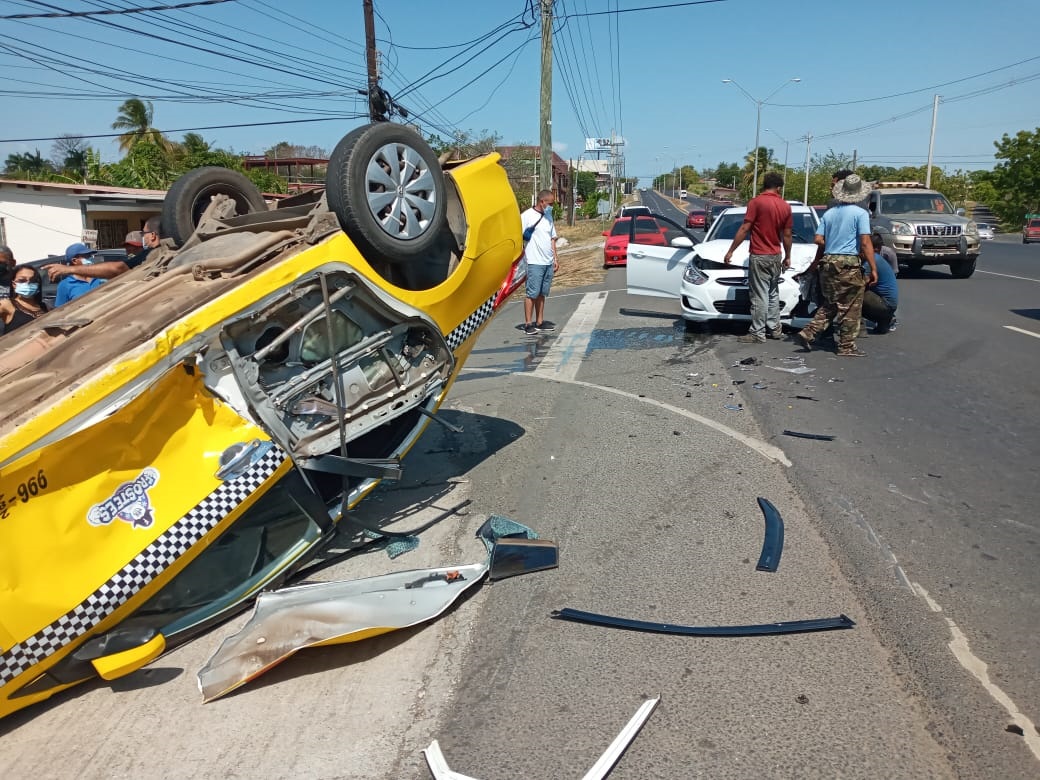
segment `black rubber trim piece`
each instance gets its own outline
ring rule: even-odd
[[[825,441],[831,441],[835,440],[835,435],[806,433],[789,430],[784,430],[782,435],[785,435],[800,438]]]
[[[757,497],[758,504],[763,513],[765,522],[765,532],[761,554],[756,566],[756,571],[777,572],[783,548],[784,536],[784,525],[783,520],[779,512],[771,502],[764,498]]]
[[[775,635],[853,628],[856,623],[844,614],[837,617],[796,621],[738,626],[690,626],[634,620],[565,608],[551,612],[551,616],[557,619],[636,631],[691,636],[715,637]]]

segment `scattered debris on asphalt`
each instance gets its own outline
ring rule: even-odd
[[[760,556],[755,570],[769,572],[776,572],[779,565],[784,543],[784,525],[783,520],[779,512],[771,502],[764,498],[758,497],[757,502],[764,515],[765,529],[763,544]]]
[[[802,395],[794,395],[793,398],[800,400],[805,400],[818,402],[820,400],[812,396]]]
[[[752,356],[740,360],[733,365],[760,365],[763,363],[757,358]]]
[[[782,433],[785,435],[793,437],[813,440],[830,441],[835,440],[835,436],[827,434],[819,434],[799,432],[785,429]]]
[[[645,700],[633,716],[588,772],[583,776],[583,780],[602,780],[606,778],[648,719],[659,702],[660,697]],[[429,768],[435,780],[476,780],[472,777],[450,770],[436,739],[423,751]]]
[[[759,390],[763,390],[768,389],[768,385],[761,383],[757,383],[756,381],[756,383],[752,385],[753,389]]]
[[[551,612],[551,616],[555,619],[629,630],[689,636],[716,637],[776,635],[854,628],[855,622],[843,613],[837,617],[794,621],[732,626],[691,626],[635,620],[565,608]]]
[[[811,367],[801,366],[794,367],[766,366],[768,368],[775,370],[798,375],[814,372],[816,369]]]
[[[743,411],[743,407],[742,404],[725,404],[724,408],[731,411]]]
[[[735,385],[741,385],[747,382],[745,381],[747,380],[733,380],[732,384]]]
[[[830,383],[844,382],[845,380],[841,378],[836,378],[832,377],[827,380],[829,384]]]
[[[251,681],[300,650],[318,645],[349,643],[432,620],[441,614],[467,590],[483,581],[489,570],[487,562],[460,566],[399,572],[351,581],[312,583],[259,594],[251,619],[238,633],[226,639],[197,675],[205,703],[212,701]]]
[[[799,694],[796,698],[796,702],[803,705],[809,703],[809,697],[804,694]]]

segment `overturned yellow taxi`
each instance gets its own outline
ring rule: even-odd
[[[446,395],[481,328],[522,274],[516,262],[523,249],[517,204],[495,154],[443,167],[423,140],[403,126],[383,123],[360,127],[343,138],[330,160],[327,188],[267,206],[244,177],[222,169],[198,169],[177,180],[163,204],[163,243],[141,266],[0,339],[0,376],[6,400],[0,413],[0,717],[95,675],[109,680],[130,673],[185,639],[225,618],[262,590],[289,578],[330,538],[347,509],[383,479],[397,476],[400,457],[413,445]]]

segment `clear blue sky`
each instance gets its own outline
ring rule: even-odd
[[[760,100],[789,78],[798,77],[763,106],[761,139],[782,161],[786,147],[767,127],[789,140],[791,168],[804,161],[805,143],[797,139],[812,131],[814,152],[856,152],[866,164],[923,164],[926,159],[933,93],[941,94],[935,162],[950,169],[991,167],[994,139],[1040,125],[1040,50],[1036,38],[1035,0],[898,0],[868,2],[741,0],[613,14],[601,12],[670,4],[676,0],[556,0],[553,140],[562,157],[578,157],[585,134],[625,136],[628,174],[648,179],[678,161],[699,168],[740,160],[754,145],[756,105],[724,78],[732,78]],[[160,130],[359,114],[366,108],[354,91],[364,80],[362,0],[234,0],[176,11],[81,18],[0,20],[0,65],[3,75],[0,157],[37,148],[48,157],[52,142],[13,139],[110,132],[118,105],[127,97],[151,97]],[[433,133],[461,129],[498,132],[505,143],[538,142],[539,30],[525,14],[526,0],[455,0],[441,3],[375,0],[385,87]],[[281,140],[330,148],[362,119],[340,118],[333,121],[199,131],[215,145],[253,154]],[[182,0],[0,0],[0,15],[175,5]],[[91,140],[107,160],[118,157],[114,140]],[[472,46],[427,50],[410,47],[451,47],[478,39],[504,24],[497,34]],[[461,55],[432,75],[458,69],[431,81],[420,80],[453,55]],[[229,54],[237,60],[177,45],[174,41]]]

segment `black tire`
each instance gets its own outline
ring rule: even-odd
[[[976,259],[958,261],[950,264],[950,272],[952,277],[958,279],[963,279],[970,278],[976,270]]]
[[[343,230],[374,267],[381,262],[391,266],[411,267],[428,264],[432,252],[442,251],[445,245],[447,188],[437,156],[425,141],[411,129],[391,123],[377,123],[360,127],[346,135],[337,145],[329,161],[327,172],[327,199]],[[395,198],[388,188],[394,184],[397,188]]]
[[[267,210],[267,205],[259,189],[242,173],[221,167],[211,166],[192,170],[179,177],[170,188],[163,203],[161,218],[163,235],[173,239],[177,246],[182,245],[194,232],[203,213],[208,206],[213,195],[224,194],[233,199],[236,205],[236,214],[240,215]]]

